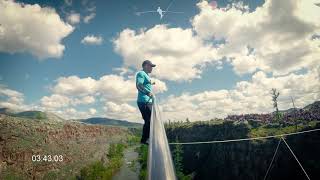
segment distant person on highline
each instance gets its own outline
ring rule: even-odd
[[[148,144],[147,140],[148,140],[150,132],[150,124],[152,105],[153,100],[152,87],[153,83],[152,85],[149,75],[152,71],[153,67],[157,66],[154,64],[149,60],[145,60],[142,64],[142,70],[136,73],[136,86],[138,90],[137,104],[144,120],[143,130],[142,134],[141,143],[144,144]]]

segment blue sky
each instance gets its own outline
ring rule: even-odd
[[[185,28],[190,27],[189,19],[197,13],[196,2],[191,0],[185,1],[175,1],[171,8],[176,11],[183,11],[184,14],[166,16],[161,22],[157,14],[150,14],[139,16],[134,15],[136,11],[153,10],[159,6],[164,8],[168,6],[171,0],[163,1],[123,1],[94,1],[96,9],[97,16],[88,24],[81,23],[77,25],[75,31],[62,40],[66,48],[61,58],[50,58],[45,60],[41,60],[27,53],[16,54],[0,53],[2,83],[25,94],[27,103],[31,103],[38,100],[43,96],[49,94],[45,87],[51,84],[52,81],[62,76],[67,76],[76,75],[80,77],[89,77],[97,78],[103,75],[115,73],[111,70],[116,67],[121,67],[123,58],[114,52],[111,40],[116,37],[119,32],[126,28],[136,29],[145,28],[149,28],[160,23],[167,24],[171,27],[181,27]],[[181,83],[177,86],[175,82],[169,82],[168,86],[168,90],[165,95],[173,94],[177,95],[182,93],[186,89],[193,92],[198,92],[207,89],[212,89],[231,88],[238,81],[242,79],[249,79],[246,76],[240,77],[233,72],[231,67],[226,65],[223,71],[207,68],[203,74],[202,78],[191,83],[187,82]],[[103,45],[99,46],[87,46],[80,43],[81,39],[88,34],[101,35],[104,39]],[[38,4],[42,6],[47,6],[54,7],[63,18],[64,14],[61,10],[65,5],[63,1],[20,1],[29,4]],[[83,7],[80,1],[75,1],[69,9],[79,12]],[[175,91],[171,91],[171,87],[175,87]],[[211,78],[218,76],[220,78]],[[26,78],[29,74],[30,78]]]
[[[122,52],[132,52],[125,43],[120,44],[117,51],[115,42],[126,29],[135,32],[134,36],[122,36],[135,43],[144,43],[136,41],[137,38],[147,38],[147,32],[159,31],[171,37],[169,31],[175,28],[179,30],[177,33],[188,31],[192,32],[191,42],[199,42],[201,47],[209,48],[211,53],[219,49],[213,47],[220,36],[228,42],[238,42],[230,32],[223,34],[224,30],[232,29],[232,23],[236,23],[239,15],[241,21],[246,21],[244,14],[260,13],[257,7],[267,12],[277,12],[277,8],[273,11],[268,11],[268,7],[277,7],[271,4],[287,5],[270,1],[266,2],[250,0],[245,1],[219,0],[217,8],[207,9],[210,3],[190,0],[174,0],[169,10],[173,11],[182,11],[184,14],[166,14],[163,19],[159,21],[159,15],[150,13],[137,16],[134,12],[141,11],[155,10],[159,5],[163,10],[170,4],[171,0],[152,1],[129,0],[105,1],[86,1],[19,1],[13,3],[20,4],[39,5],[42,9],[46,7],[55,10],[55,14],[59,15],[60,21],[73,27],[73,30],[60,37],[58,44],[65,46],[61,55],[50,54],[45,57],[40,57],[27,48],[22,52],[13,49],[9,50],[0,47],[0,83],[2,87],[23,94],[23,105],[45,110],[41,99],[58,93],[55,87],[59,85],[59,78],[75,76],[80,79],[91,78],[98,81],[102,76],[114,75],[124,78],[124,81],[129,81],[134,72],[140,69],[136,64],[143,60],[143,57],[133,53],[134,59]],[[299,54],[297,59],[292,66],[284,68],[278,62],[274,63],[272,57],[278,57],[274,51],[270,56],[260,52],[263,46],[249,39],[244,39],[249,43],[241,46],[252,46],[257,51],[256,60],[252,63],[250,54],[233,54],[229,52],[223,54],[219,52],[213,55],[202,55],[212,60],[206,61],[199,59],[192,69],[199,70],[198,77],[194,76],[184,78],[182,73],[173,80],[163,75],[173,73],[164,70],[166,55],[146,50],[140,52],[147,54],[145,58],[153,57],[158,64],[159,72],[155,72],[153,77],[165,84],[158,96],[164,106],[164,110],[174,105],[165,104],[166,101],[182,101],[181,99],[186,93],[191,99],[197,95],[202,96],[204,92],[215,93],[239,91],[239,82],[246,82],[254,86],[253,77],[264,78],[271,81],[280,89],[285,88],[276,84],[286,78],[299,78],[299,72],[303,71],[302,75],[306,75],[306,78],[317,78],[309,74],[314,72],[314,62]],[[91,116],[111,116],[115,118],[127,119],[123,116],[116,116],[118,111],[109,114],[106,107],[104,112],[101,107],[108,102],[112,102],[116,110],[122,107],[129,108],[129,112],[136,113],[135,102],[131,97],[127,100],[115,100],[111,98],[103,98],[94,94],[89,94],[95,99],[93,103],[85,103],[69,107],[50,107],[49,110],[62,114],[68,108],[70,112],[86,112],[89,108],[94,109]],[[284,29],[282,34],[277,34],[265,27],[261,32],[255,32],[259,37],[268,35],[274,38],[284,37],[288,29]],[[80,43],[84,38],[89,35],[104,39],[100,44]],[[213,22],[215,17],[224,18],[215,25],[201,26],[202,19],[211,16]],[[256,112],[268,112],[272,108],[263,103],[257,107]],[[80,19],[75,22],[69,22],[68,17],[73,14],[78,14]],[[281,57],[290,59],[289,47],[285,49]],[[114,68],[123,68],[132,72],[122,75]],[[96,14],[88,23],[84,23],[84,17],[92,14]],[[306,100],[301,100],[300,104],[303,105],[319,97],[315,96]],[[271,18],[265,22],[278,28],[278,24],[272,24],[273,19],[272,14],[268,14]],[[194,60],[183,57],[186,68]],[[6,101],[9,97],[8,93],[2,95],[2,101]],[[308,51],[313,58],[319,50]],[[320,29],[316,28],[307,32],[312,35]],[[196,106],[201,106],[202,100],[195,99]],[[222,114],[238,113],[229,109]],[[155,50],[159,51],[162,46],[155,44]],[[173,61],[179,61],[179,57],[170,57]],[[134,120],[139,119],[139,116],[132,116],[128,114]],[[203,112],[199,117],[210,118],[203,115],[208,113]],[[208,35],[208,30],[212,27],[212,35]],[[274,44],[285,47],[289,44]],[[305,21],[310,24],[319,25],[314,22]],[[303,12],[300,21],[304,23]],[[179,115],[172,115],[173,117],[184,118]],[[152,46],[154,41],[146,45]],[[209,113],[211,117],[218,115]],[[3,42],[4,47],[9,45]],[[122,85],[118,88],[127,88]],[[230,24],[224,24],[229,20]],[[292,41],[300,41],[293,38]],[[253,109],[249,105],[247,109]],[[266,92],[263,97],[267,98]],[[50,34],[44,35],[40,36],[50,36]],[[303,34],[301,39],[307,35]],[[243,34],[247,38],[248,34]],[[191,57],[193,52],[189,52]],[[281,64],[286,64],[285,60]],[[245,27],[240,24],[241,28]]]

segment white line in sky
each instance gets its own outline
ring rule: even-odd
[[[183,12],[173,11],[169,11],[169,9],[171,6],[174,0],[173,1],[172,0],[164,12],[159,6],[156,11],[148,11],[136,12],[136,15],[140,16],[141,14],[152,13],[158,13],[160,16],[160,21],[166,13],[185,13]]]

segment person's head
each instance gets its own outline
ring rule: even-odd
[[[157,66],[154,64],[149,60],[145,60],[144,62],[143,60],[142,66],[143,70],[148,73],[151,73],[153,68],[153,67]]]

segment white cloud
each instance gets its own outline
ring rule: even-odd
[[[73,31],[73,27],[63,21],[53,8],[45,7],[41,7],[37,4],[32,5],[28,4],[19,3],[9,0],[8,1],[2,0],[0,2],[0,20],[1,24],[0,29],[0,52],[16,53],[21,52],[28,52],[36,56],[41,59],[53,57],[54,59],[62,56],[65,46],[61,43],[62,39],[68,36]]]
[[[90,12],[92,12],[96,11],[96,6],[95,5],[91,5],[91,7],[87,7],[87,9],[86,10]]]
[[[95,102],[95,98],[92,96],[86,96],[79,98],[75,98],[73,102],[74,105],[83,104],[91,104]]]
[[[82,78],[76,77],[78,76],[61,77],[56,80],[56,84],[51,88],[53,93],[62,95],[70,97],[85,96],[95,96],[100,95],[105,99],[112,100],[118,102],[126,102],[135,100],[137,92],[135,85],[135,77],[133,76],[127,79],[125,77],[111,74],[112,75],[105,75],[96,80],[90,77]],[[153,78],[151,79],[155,82],[154,89],[154,93],[161,93],[167,91],[167,87],[165,83],[157,79]]]
[[[158,66],[154,69],[153,73],[157,78],[176,81],[184,81],[199,78],[202,72],[202,69],[205,65],[219,58],[216,55],[216,50],[210,46],[205,44],[201,39],[194,35],[192,29],[170,28],[164,25],[157,25],[152,28],[147,30],[143,29],[138,32],[130,29],[126,29],[121,32],[116,39],[113,40],[115,51],[123,57],[124,61],[124,67],[132,67],[136,69],[141,69],[141,64],[143,60],[148,59],[152,60]]]
[[[56,80],[57,83],[56,84],[52,89],[52,91],[56,94],[62,94],[66,95],[71,96],[75,95],[80,96],[91,94],[92,94],[96,91],[97,87],[96,84],[96,80],[91,78],[91,77],[84,78],[80,78],[77,76],[71,76],[67,77],[61,77]]]
[[[91,45],[101,45],[103,41],[103,38],[100,36],[88,35],[84,37],[81,41],[82,44]]]
[[[109,99],[113,101],[120,102],[126,102],[135,100],[137,92],[135,85],[135,83],[133,79],[125,79],[124,77],[116,75],[105,75],[100,78],[97,82],[98,86],[98,91],[105,99]]]
[[[96,15],[96,13],[90,13],[89,15],[85,16],[83,20],[84,20],[85,23],[89,23]]]
[[[41,106],[46,109],[48,110],[52,110],[60,108],[73,106],[82,105],[91,104],[95,102],[95,98],[92,96],[76,97],[72,97],[64,95],[58,94],[53,94],[49,96],[45,96],[40,99]]]
[[[249,56],[239,56],[231,61],[232,66],[233,64],[233,69],[236,73],[240,74],[251,73],[255,72],[258,68],[258,67],[262,67],[264,65],[259,64],[259,61],[257,61],[256,57],[252,55],[247,55]]]
[[[230,7],[226,10],[216,9],[212,9],[205,0],[197,4],[201,12],[192,19],[192,27],[199,37],[209,40],[216,39],[225,39],[226,43],[218,49],[218,55],[230,58],[235,71],[239,74],[247,73],[251,73],[258,69],[268,72],[272,72],[276,75],[281,75],[296,71],[305,68],[311,68],[315,65],[319,65],[319,58],[315,57],[320,57],[319,40],[312,40],[311,37],[320,30],[320,22],[314,19],[320,16],[318,7],[314,6],[314,2],[310,1],[288,0],[267,0],[263,5],[250,12],[234,6]]]
[[[151,81],[155,83],[153,86],[153,91],[155,94],[162,93],[168,90],[167,86],[166,86],[165,82],[161,81],[162,80],[156,79],[155,78]]]
[[[45,96],[41,98],[40,102],[42,107],[43,107],[50,110],[63,107],[68,107],[70,105],[71,101],[72,100],[68,97],[62,95],[56,94],[54,94],[50,96]]]
[[[52,88],[52,92],[56,94],[60,94],[66,96],[72,97],[83,96],[87,96],[89,95],[93,96],[98,95],[104,96],[102,97],[106,99],[111,99],[124,102],[125,101],[133,100],[136,94],[135,85],[134,80],[126,80],[124,77],[116,75],[106,75],[101,77],[97,80],[90,77],[82,78],[76,77],[78,76],[61,77],[57,79],[56,84]]]
[[[137,91],[135,85],[135,76],[130,76],[127,78],[117,75],[111,74],[109,75],[105,75],[96,80],[90,77],[82,78],[76,77],[78,76],[61,77],[56,80],[54,85],[51,87],[52,95],[42,97],[40,101],[42,106],[47,110],[61,112],[70,108],[76,109],[80,105],[92,105],[96,103],[96,99],[100,99],[98,101],[106,105],[102,106],[106,113],[105,116],[118,119],[126,119],[133,120],[140,119],[139,113],[136,108],[128,104],[135,101],[137,96]],[[167,87],[165,83],[157,79],[152,78],[152,81],[155,82],[154,89],[154,93],[161,93],[167,91]],[[92,110],[89,114],[92,114]]]
[[[117,73],[121,76],[132,76],[134,73],[135,72],[131,69],[123,67],[117,68],[119,67],[115,68],[114,68],[111,70]]]
[[[89,118],[95,116],[113,118],[113,119],[128,120],[134,122],[142,122],[141,114],[140,113],[137,109],[137,108],[130,105],[126,103],[115,103],[110,101],[105,103],[102,107],[102,112],[100,113],[97,109],[93,108],[89,108],[86,110],[80,110],[76,107],[68,107],[52,108],[50,109],[41,107],[37,107],[36,109],[50,112],[56,114],[61,117],[67,120],[74,119],[84,119]]]
[[[11,109],[19,111],[20,110],[24,110],[26,109],[26,105],[24,103],[24,95],[21,93],[17,91],[10,89],[4,85],[0,84],[0,107],[10,108]]]
[[[319,93],[310,93],[320,91],[320,69],[319,62],[320,52],[319,48],[320,44],[319,38],[310,37],[320,30],[320,15],[318,7],[314,6],[312,1],[285,0],[281,1],[273,0],[267,0],[263,6],[251,11],[242,3],[235,3],[223,10],[218,8],[213,9],[206,1],[202,1],[197,4],[201,12],[191,19],[192,28],[171,28],[166,25],[157,25],[149,29],[142,29],[138,31],[127,29],[123,30],[113,41],[115,51],[123,57],[123,66],[114,70],[120,71],[120,75],[106,75],[96,79],[89,77],[81,78],[77,76],[62,77],[56,80],[51,90],[52,94],[41,99],[41,105],[71,118],[91,116],[98,113],[96,109],[90,108],[86,111],[77,111],[77,105],[96,103],[96,99],[103,104],[103,109],[107,117],[132,120],[141,119],[141,115],[135,106],[129,104],[137,99],[133,71],[141,68],[141,64],[144,59],[151,59],[157,65],[152,74],[157,78],[152,78],[156,83],[154,89],[155,93],[167,92],[167,85],[158,79],[176,81],[190,81],[196,78],[200,78],[204,68],[210,63],[219,70],[222,66],[221,57],[227,57],[225,63],[230,63],[237,74],[253,73],[250,81],[238,81],[233,89],[208,90],[194,94],[186,93],[176,96],[170,96],[160,103],[165,115],[171,120],[183,120],[187,117],[192,120],[205,120],[217,117],[223,117],[229,114],[269,112],[273,110],[270,93],[270,88],[276,88],[280,91],[279,104],[281,110],[291,107],[290,96],[294,96],[297,107],[302,107],[320,98]],[[69,25],[64,23],[54,10],[33,5],[29,5],[24,8],[20,4],[9,1],[17,9],[26,9],[38,8],[40,16],[43,11],[53,14],[53,21],[57,18],[65,29],[55,40],[54,44],[60,44],[61,39],[69,34],[74,29]],[[0,89],[0,94],[8,99],[0,104],[10,106],[17,106],[23,103],[23,97],[17,91]],[[17,27],[12,36],[6,31],[10,25],[0,26],[0,52],[5,47],[2,39],[7,36],[13,39],[21,30]],[[103,40],[101,36],[88,35],[82,39],[81,43],[85,44],[96,45],[102,44]],[[85,23],[90,21],[94,16],[94,12],[83,18]],[[213,43],[214,40],[221,40],[226,42],[218,45]],[[22,47],[27,47],[21,39],[17,38]],[[21,20],[17,19],[12,26],[19,25]],[[4,14],[9,17],[8,12],[0,11],[0,15]],[[0,10],[7,9],[2,7],[5,2],[1,2]],[[44,48],[46,44],[41,44],[40,48]],[[71,28],[68,32],[66,27]],[[302,72],[297,70],[306,70]]]
[[[100,78],[97,83],[99,88],[98,88],[97,92],[107,99],[116,102],[128,102],[136,100],[137,95],[137,91],[135,83],[135,77],[130,77],[129,79],[125,79],[124,77],[116,75],[105,75]],[[154,83],[155,81],[155,85],[153,86],[153,90],[155,94],[160,93],[167,91],[167,87],[165,83],[155,78],[151,78]]]
[[[137,69],[141,68],[141,62],[145,59],[150,59],[160,66],[155,67],[154,73],[158,78],[163,79],[179,81],[184,80],[191,80],[195,78],[200,78],[203,68],[208,62],[218,66],[219,59],[226,57],[228,63],[232,63],[234,71],[238,74],[253,73],[259,70],[266,72],[271,72],[275,75],[283,75],[303,69],[311,69],[319,66],[320,54],[320,40],[316,38],[310,38],[320,30],[320,24],[316,17],[320,17],[318,11],[318,7],[314,5],[315,1],[283,0],[284,1],[268,0],[261,6],[250,12],[247,5],[242,2],[233,3],[225,8],[214,8],[206,1],[201,1],[197,5],[200,10],[198,14],[191,19],[192,29],[170,28],[164,25],[157,25],[149,29],[142,29],[138,32],[130,29],[123,30],[114,41],[114,45],[115,51],[123,57],[124,61],[123,67],[133,67]],[[220,44],[214,44],[217,40],[223,42]]]
[[[184,120],[188,118],[193,121],[200,120],[208,120],[217,117],[224,117],[229,114],[261,113],[268,113],[273,111],[272,102],[270,92],[271,88],[276,88],[280,91],[279,102],[279,109],[287,109],[291,107],[291,95],[295,100],[296,107],[303,107],[315,101],[320,99],[320,74],[315,70],[313,70],[304,75],[290,74],[286,76],[278,77],[268,77],[264,72],[260,71],[255,73],[250,81],[241,81],[236,84],[235,88],[228,90],[206,91],[194,94],[186,93],[179,96],[170,96],[161,103],[161,106],[167,119],[176,120]]]
[[[74,25],[80,23],[80,20],[81,18],[79,13],[73,13],[75,12],[71,13],[67,16],[67,20],[69,23]]]
[[[90,115],[92,115],[96,114],[97,110],[93,108],[90,108],[89,111]]]
[[[137,108],[130,105],[126,103],[122,103],[118,104],[114,102],[108,101],[110,102],[106,102],[105,106],[103,108],[105,112],[106,117],[108,117],[116,119],[123,119],[133,121],[137,121],[135,120],[140,119],[140,113],[137,109]]]
[[[90,113],[94,110],[92,109],[87,110],[89,111],[80,111],[75,108],[65,108],[60,110],[50,111],[50,112],[54,113],[63,118],[67,120],[74,119],[85,119],[90,117],[94,114]]]

